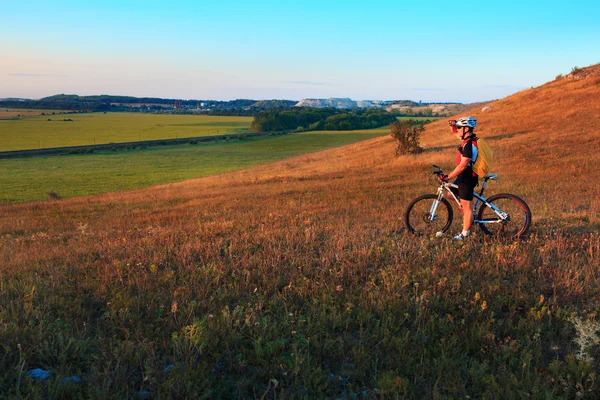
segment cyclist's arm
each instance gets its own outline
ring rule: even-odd
[[[471,158],[461,157],[461,160],[458,166],[448,175],[448,179],[452,179],[460,175],[467,167],[471,161]]]

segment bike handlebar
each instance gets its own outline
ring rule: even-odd
[[[441,167],[437,166],[438,165],[433,165],[433,167],[437,169],[437,170],[433,172],[433,174],[438,176],[438,180],[440,177],[445,177],[445,175],[442,170]],[[444,178],[441,180],[444,182],[448,182],[447,176],[444,180]]]

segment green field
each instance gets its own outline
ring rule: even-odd
[[[97,153],[80,155],[51,156],[0,160],[0,203],[34,201],[48,199],[48,192],[53,191],[64,198],[131,189],[218,174],[276,161],[288,157],[343,145],[389,133],[387,127],[374,130],[354,131],[323,131],[313,132],[202,144],[151,148],[126,151]]]
[[[61,114],[69,111],[58,110],[36,109],[31,109],[9,108],[0,108],[0,120],[5,119],[14,119],[18,117],[37,116],[43,114],[52,114],[53,112],[56,114]]]
[[[23,117],[19,119],[10,119],[0,120],[0,151],[5,151],[85,145],[165,139],[232,134],[246,132],[252,121],[252,117],[226,117],[218,116],[124,113],[88,113],[86,114],[63,114]]]

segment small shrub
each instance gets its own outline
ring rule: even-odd
[[[415,154],[421,153],[423,150],[419,143],[420,136],[424,129],[423,125],[416,125],[408,121],[397,121],[390,124],[391,135],[397,143],[397,147],[395,151],[396,156],[410,153]]]
[[[56,191],[52,190],[48,192],[47,193],[47,194],[51,199],[56,200],[61,199],[61,197]]]

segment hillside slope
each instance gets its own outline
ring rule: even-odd
[[[531,236],[519,242],[485,240],[479,232],[463,245],[407,235],[399,220],[408,202],[419,194],[434,191],[431,163],[451,168],[456,144],[444,120],[429,125],[422,139],[428,150],[421,155],[394,158],[394,141],[384,137],[229,174],[136,191],[60,201],[0,206],[0,341],[6,354],[0,357],[0,395],[6,397],[38,395],[42,397],[131,397],[143,390],[159,397],[215,398],[290,397],[372,398],[397,394],[410,398],[576,397],[577,392],[600,397],[595,373],[600,370],[596,347],[579,347],[575,341],[592,325],[600,308],[599,235],[600,65],[591,68],[489,104],[491,111],[472,110],[469,114],[479,119],[479,132],[493,147],[499,181],[489,184],[489,193],[513,192],[527,200],[535,216]],[[53,378],[45,386],[22,378],[22,372],[38,367],[53,371]],[[59,379],[76,374],[86,378],[81,385],[64,386]]]

